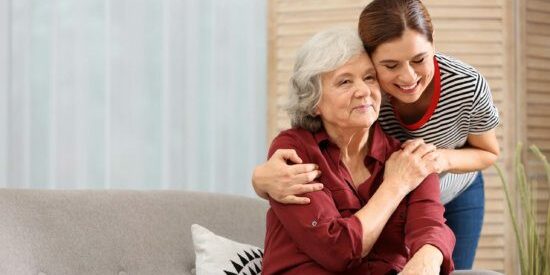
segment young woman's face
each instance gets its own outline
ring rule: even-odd
[[[384,43],[378,46],[371,56],[376,69],[379,82],[381,89],[396,99],[403,103],[412,103],[417,101],[433,79],[434,73],[434,56],[435,52],[433,44],[422,34],[407,28],[399,39]]]
[[[325,128],[340,129],[360,128],[369,127],[376,121],[379,112],[381,97],[380,89],[376,79],[376,72],[366,52],[352,58],[345,64],[333,71],[325,73],[321,76],[322,94],[317,109],[316,113],[321,116]]]

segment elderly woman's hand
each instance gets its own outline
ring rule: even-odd
[[[443,261],[443,256],[441,252],[435,247],[431,245],[425,245],[419,249],[407,263],[404,268],[398,275],[438,275],[440,272],[440,267]]]
[[[434,173],[433,160],[425,158],[423,157],[435,150],[435,146],[425,143],[420,138],[407,143],[402,150],[393,153],[386,163],[386,166],[384,176],[384,182],[394,185],[397,189],[402,191],[407,194],[418,186],[429,174]]]
[[[254,189],[259,196],[267,199],[268,196],[281,203],[288,204],[307,204],[310,202],[309,198],[296,196],[301,194],[321,190],[324,186],[320,183],[312,183],[321,173],[316,164],[301,164],[302,162],[295,150],[289,149],[278,149],[265,164],[257,166],[254,170],[252,180]],[[287,161],[298,164],[291,165],[287,164]]]
[[[407,146],[411,146],[411,144],[424,144],[428,145],[429,150],[422,157],[426,162],[427,167],[434,173],[441,173],[445,171],[449,170],[450,166],[449,153],[452,150],[448,149],[437,149],[434,145],[430,144],[426,144],[422,139],[414,139],[405,141],[402,145],[402,148],[406,148]]]

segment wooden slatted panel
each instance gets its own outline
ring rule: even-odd
[[[505,5],[504,0],[464,0],[460,1],[450,0],[426,0],[426,4],[432,16],[435,28],[435,44],[438,51],[454,56],[476,67],[488,80],[492,89],[494,99],[501,112],[502,125],[497,130],[501,144],[506,144],[503,140],[505,126],[513,124],[505,112],[507,81],[505,66],[507,52],[504,45],[506,27],[503,20]],[[269,95],[270,123],[268,127],[268,137],[269,141],[281,130],[289,127],[288,117],[282,109],[287,95],[287,85],[297,48],[315,33],[332,26],[356,26],[358,16],[363,8],[369,1],[343,0],[270,0],[270,34]],[[475,267],[501,271],[505,271],[506,240],[504,235],[506,229],[505,204],[501,184],[493,168],[484,172],[486,183],[486,211],[482,236],[476,256]],[[548,37],[539,35],[532,38],[536,43],[545,45]],[[546,63],[542,64],[537,60],[532,60],[535,66],[544,67]],[[532,77],[546,79],[541,75],[533,73]],[[532,112],[545,112],[541,109],[533,109]],[[537,131],[536,134],[543,135],[545,131]],[[538,52],[543,50],[535,48],[531,51]],[[546,33],[541,28],[538,33]],[[503,147],[503,151],[509,150]]]
[[[505,24],[503,19],[505,6],[503,1],[452,1],[430,0],[425,2],[432,16],[435,32],[434,38],[436,47],[438,51],[454,56],[475,67],[487,78],[493,93],[493,97],[501,114],[502,125],[496,130],[500,143],[504,145],[503,134],[506,119],[505,104],[506,73],[505,66],[506,60],[504,44],[505,34]],[[506,219],[504,209],[506,208],[501,184],[494,170],[489,169],[484,172],[486,184],[486,205],[485,216],[481,239],[478,248],[474,265],[475,268],[483,268],[501,271],[505,270],[505,241]],[[500,165],[504,165],[501,160]]]
[[[550,78],[548,77],[550,74],[550,1],[543,1],[527,0],[525,29],[527,38],[524,56],[526,60],[526,103],[527,107],[526,126],[526,140],[529,145],[533,144],[538,146],[543,152],[548,160],[550,157]],[[550,187],[546,180],[544,169],[538,160],[534,156],[530,155],[526,157],[528,162],[527,169],[529,173],[529,178],[532,182],[537,208],[537,216],[539,229],[542,229],[546,216],[546,211],[548,206],[550,193]]]

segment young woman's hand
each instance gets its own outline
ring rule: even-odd
[[[415,143],[424,144],[428,145],[428,150],[422,157],[426,164],[428,169],[435,173],[440,173],[449,170],[450,166],[449,155],[449,149],[436,149],[435,145],[426,143],[421,139],[414,139],[405,141],[402,145],[402,149]]]
[[[467,143],[462,148],[450,149],[437,149],[423,157],[427,160],[432,160],[430,169],[433,169],[435,173],[449,172],[454,173],[463,173],[482,170],[492,165],[498,158],[500,151],[498,142],[494,128],[484,133],[472,134],[468,135]],[[408,140],[403,143],[402,147],[407,146],[411,143],[415,142],[417,140]]]
[[[386,166],[384,176],[384,184],[390,184],[406,194],[413,190],[430,174],[435,172],[434,161],[425,157],[437,149],[431,144],[426,144],[422,139],[415,139],[403,145],[402,150],[394,152],[386,162]]]
[[[437,149],[434,144],[429,143],[425,143],[426,144],[432,146],[428,152],[422,158],[427,161],[426,163],[429,167],[427,168],[431,170],[435,173],[440,173],[449,170],[451,163],[449,159],[450,158],[449,153],[453,149]],[[425,142],[421,139],[411,139],[404,142],[401,146],[402,149],[416,142],[424,143]]]
[[[449,153],[451,149],[437,149],[432,152],[431,152],[424,157],[426,160],[431,161],[429,164],[431,169],[436,173],[442,173],[442,172],[450,170],[450,161],[448,152]]]
[[[281,203],[288,204],[307,204],[311,201],[306,197],[301,197],[297,195],[320,190],[324,187],[322,184],[313,182],[321,173],[316,164],[302,164],[302,161],[294,149],[278,149],[267,162],[256,167],[253,172],[252,181],[255,192],[261,197],[265,199],[269,197]],[[290,166],[287,162],[296,163]]]
[[[436,275],[440,274],[440,267],[443,261],[443,256],[441,252],[435,247],[431,245],[425,245],[419,249],[407,263],[404,268],[398,275]]]

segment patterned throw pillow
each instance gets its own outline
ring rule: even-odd
[[[237,242],[217,235],[205,228],[194,223],[191,227],[192,236],[196,257],[195,266],[197,275],[223,274],[230,275],[254,275],[261,274],[261,270],[263,253],[262,249],[254,246]]]

